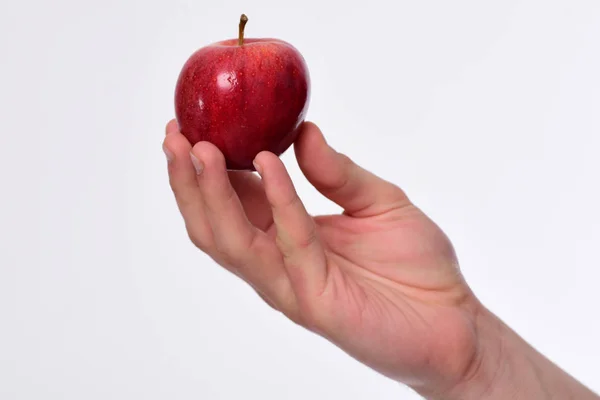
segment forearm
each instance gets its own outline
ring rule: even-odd
[[[470,369],[461,382],[449,392],[440,393],[421,391],[422,395],[431,400],[504,400],[508,399],[521,400],[565,400],[569,399],[584,400],[599,400],[600,397],[584,386],[537,351],[489,311],[484,310],[478,320],[479,352]]]

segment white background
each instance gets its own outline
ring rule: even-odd
[[[173,115],[173,90],[181,65],[197,47],[236,36],[239,13],[248,13],[247,37],[277,37],[293,43],[305,56],[312,75],[313,94],[308,118],[320,124],[330,142],[370,169],[400,185],[452,237],[468,281],[485,304],[546,355],[596,391],[600,391],[600,157],[600,1],[507,0],[503,1],[373,1],[363,2],[213,0],[1,1],[0,6],[1,237],[0,266],[0,399],[417,399],[411,391],[368,370],[322,339],[293,325],[264,305],[248,287],[212,263],[189,243],[168,185],[161,145],[164,125]],[[283,156],[311,213],[338,211],[304,182],[290,152]]]

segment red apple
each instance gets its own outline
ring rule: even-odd
[[[192,144],[202,141],[211,142],[223,152],[229,170],[253,170],[252,161],[259,152],[267,150],[279,156],[294,142],[307,111],[310,97],[310,81],[308,69],[302,55],[290,44],[278,39],[244,39],[244,28],[247,21],[246,15],[242,15],[239,28],[239,38],[218,42],[199,49],[185,62],[177,82],[175,96],[175,111],[180,130]]]

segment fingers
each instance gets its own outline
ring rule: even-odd
[[[251,224],[245,213],[241,202],[230,181],[223,154],[212,143],[200,142],[195,145],[190,156],[197,172],[197,181],[204,203],[204,209],[213,233],[214,247],[212,255],[230,265],[235,272],[248,282],[280,309],[289,312],[293,307],[293,292],[286,272],[281,262],[281,257],[277,249],[264,233]]]
[[[205,215],[202,197],[190,155],[192,147],[187,139],[179,131],[176,120],[171,120],[166,127],[166,135],[163,145],[168,160],[169,180],[180,211],[185,221],[192,241],[204,251],[212,244],[212,231]],[[248,171],[231,171],[229,175],[232,186],[238,194],[251,223],[261,230],[267,230],[272,224],[272,216],[269,204],[266,199],[260,178]]]
[[[229,180],[223,155],[213,144],[206,142],[200,142],[194,146],[190,155],[193,164],[196,171],[196,176],[201,195],[204,201],[206,215],[213,230],[216,245],[218,250],[235,258],[243,258],[244,253],[252,246],[258,232],[250,223],[245,214],[239,199]]]
[[[409,204],[409,200],[401,189],[358,166],[346,156],[337,152],[327,144],[320,130],[314,123],[306,122],[294,146],[297,160],[302,171],[311,184],[325,196],[342,207],[346,214],[358,217],[368,217],[378,215]]]
[[[245,213],[246,208],[259,228],[267,228],[273,223],[270,208],[265,196],[260,179],[250,173],[233,172],[227,173],[222,153],[214,146],[208,143],[199,143],[193,148],[185,137],[179,132],[177,124],[173,119],[166,127],[167,134],[163,146],[168,160],[169,180],[190,237],[197,246],[226,268],[246,281],[279,310],[290,315],[296,314],[296,300],[278,249],[266,235],[250,223]],[[245,203],[243,208],[236,192],[238,190]]]
[[[307,212],[296,192],[292,182],[281,160],[273,154],[268,152],[262,152],[255,158],[255,168],[262,177],[266,196],[271,206],[277,235],[276,241],[280,250],[283,255],[286,268],[294,289],[312,294],[319,294],[323,292],[326,282],[327,267],[323,247],[317,235],[315,224],[313,219]]]
[[[212,244],[212,231],[204,212],[204,208],[201,193],[190,157],[191,146],[189,142],[179,131],[176,121],[172,119],[166,127],[166,136],[163,143],[163,149],[167,156],[168,162],[168,169],[170,185],[174,193],[178,207],[184,219],[188,233],[191,239],[197,246],[206,251]]]

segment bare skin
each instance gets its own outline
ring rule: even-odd
[[[170,121],[163,147],[167,155],[170,182],[191,241],[221,265],[250,284],[267,303],[298,324],[326,338],[358,360],[392,379],[408,385],[429,399],[599,399],[594,394],[538,353],[481,305],[462,277],[452,245],[442,230],[411,202],[400,188],[370,173],[330,147],[315,124],[305,123],[294,149],[299,166],[307,179],[318,191],[344,209],[343,214],[312,217],[307,213],[281,160],[271,153],[263,152],[256,157],[255,166],[261,178],[249,172],[227,172],[222,152],[210,143],[200,142],[193,147],[179,131],[175,121]]]

